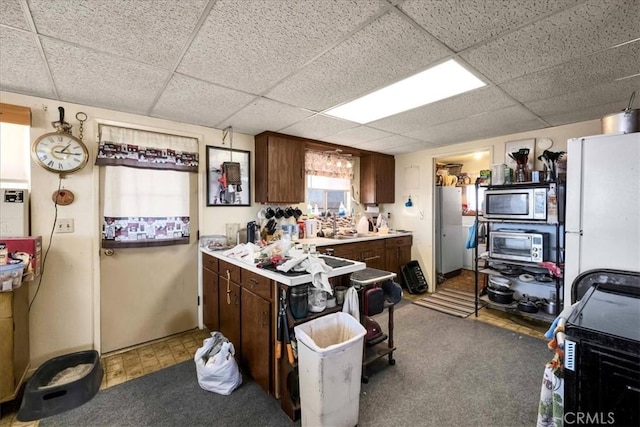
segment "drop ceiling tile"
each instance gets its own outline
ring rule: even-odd
[[[558,126],[586,121],[599,119],[612,113],[613,112],[620,112],[620,101],[608,104],[604,104],[586,107],[576,106],[576,108],[569,111],[564,111],[554,114],[549,114],[544,116],[544,119],[553,126]]]
[[[405,134],[414,130],[458,119],[463,117],[501,109],[514,105],[514,101],[495,86],[489,86],[446,99],[380,120],[368,124],[368,126],[392,132]]]
[[[330,141],[330,138],[325,138],[331,135],[358,126],[358,124],[351,122],[317,114],[305,120],[280,130],[281,133],[313,139]]]
[[[167,77],[167,72],[153,67],[131,61],[119,59],[107,54],[100,53],[84,48],[50,39],[42,38],[41,42],[51,70],[60,98],[66,101],[120,111],[146,115],[156,95],[162,87]]]
[[[315,2],[292,0],[282,0],[277,3],[261,0],[222,0],[217,2],[184,57],[177,71],[182,73],[225,86],[257,94],[261,93],[343,38],[382,10],[383,4],[376,0],[346,0]]]
[[[416,152],[429,149],[433,147],[423,142],[418,142],[416,143],[410,143],[410,144],[393,147],[391,147],[382,151],[383,153],[392,155],[396,155]]]
[[[365,150],[381,152],[381,150],[394,148],[418,144],[427,144],[422,141],[418,139],[411,138],[404,136],[395,134],[383,138],[367,142],[361,143],[356,144],[355,147]]]
[[[207,3],[207,0],[166,1],[99,0],[95,1],[75,0],[54,1],[48,0],[29,0],[29,6],[37,29],[40,34],[66,41],[80,44],[85,47],[169,69],[174,66]]]
[[[495,83],[501,83],[514,78],[559,64],[569,60],[620,44],[637,38],[640,33],[640,20],[638,14],[637,0],[590,0],[584,3],[534,23],[514,32],[498,38],[486,44],[462,53],[461,56]]]
[[[313,113],[305,110],[293,107],[274,101],[264,98],[260,98],[233,115],[233,116],[215,125],[215,127],[221,129],[231,126],[239,132],[251,135],[255,135],[264,131],[278,131],[283,128],[287,127],[310,117]]]
[[[29,28],[23,11],[19,1],[17,0],[0,0],[0,23],[5,24],[9,26],[21,29],[28,30]]]
[[[602,51],[561,64],[511,80],[500,85],[503,89],[521,102],[526,102],[548,98],[580,90],[610,82],[616,79],[629,76],[640,72],[640,41]]]
[[[437,0],[407,0],[400,5],[400,9],[434,36],[456,52],[503,34],[527,23],[583,0],[532,1],[528,0],[487,0],[483,1],[451,0],[447,1]]]
[[[181,75],[175,74],[153,109],[151,116],[211,127],[226,119],[232,112],[240,110],[244,106],[249,104],[256,98],[254,96]]]
[[[586,88],[582,90],[542,100],[525,103],[525,106],[535,113],[541,116],[556,115],[571,110],[567,106],[574,108],[585,109],[593,106],[613,103],[618,101],[618,107],[607,114],[614,113],[625,109],[628,105],[630,97],[633,91],[640,89],[640,76]]]
[[[522,106],[517,105],[489,113],[472,116],[407,133],[404,135],[426,141],[433,145],[458,143],[521,132],[547,127],[544,122]]]
[[[395,13],[387,13],[323,55],[300,71],[282,82],[268,93],[269,97],[301,107],[320,111],[360,96],[426,69],[432,63],[447,56],[450,52],[419,29]]]
[[[389,132],[382,131],[377,129],[373,129],[366,126],[360,126],[335,134],[323,139],[329,142],[351,146],[355,146],[361,143],[387,137],[391,135]]]
[[[0,90],[48,98],[55,98],[55,93],[51,84],[46,66],[33,35],[29,33],[0,26]]]

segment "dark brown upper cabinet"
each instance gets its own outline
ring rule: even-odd
[[[298,203],[305,201],[305,143],[304,139],[269,132],[265,132],[255,136],[255,201],[261,203]]]
[[[395,203],[395,157],[382,154],[370,154],[360,157],[360,188],[361,198],[360,202],[366,204]]]

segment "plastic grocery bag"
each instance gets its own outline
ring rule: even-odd
[[[225,340],[219,347],[219,351],[214,353],[212,350],[217,343],[216,336],[204,340],[202,347],[197,350],[194,357],[199,385],[205,390],[224,395],[228,395],[239,386],[242,384],[242,376],[239,371],[237,363],[234,357],[235,351],[233,344]]]

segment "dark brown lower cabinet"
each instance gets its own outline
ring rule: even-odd
[[[269,392],[271,388],[271,365],[272,361],[271,354],[271,303],[245,288],[242,288],[241,293],[242,307],[241,320],[242,364],[249,374],[265,391]]]
[[[385,244],[384,240],[379,240],[365,243],[359,243],[360,251],[360,261],[365,262],[368,268],[378,269],[379,270],[385,270],[386,266],[385,257]]]
[[[218,287],[219,277],[217,273],[209,270],[203,267],[202,271],[203,277],[202,276],[203,303],[203,322],[210,332],[219,331],[219,306],[218,308],[219,291]]]
[[[412,236],[403,236],[401,237],[397,237],[386,239],[385,245],[386,249],[386,266],[384,270],[393,272],[397,274],[396,282],[403,284],[401,268],[409,262],[411,261],[411,256]]]
[[[242,360],[241,331],[241,289],[239,285],[220,275],[219,280],[219,330],[234,346],[237,360]]]

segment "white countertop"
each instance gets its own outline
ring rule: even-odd
[[[240,267],[288,286],[294,286],[311,283],[311,274],[306,274],[294,276],[287,276],[271,270],[260,268],[253,264],[247,263],[235,258],[222,255],[224,251],[211,251],[205,248],[200,248],[200,251],[207,254],[229,263]],[[343,267],[333,268],[332,272],[328,274],[328,278],[348,274],[365,269],[367,265],[363,262],[350,260],[346,260],[354,264]],[[306,239],[310,241],[315,240],[337,241],[342,242],[342,240],[330,239]],[[343,258],[331,257],[337,259]]]
[[[338,239],[332,238],[323,238],[301,239],[292,243],[314,244],[318,247],[331,246],[335,245],[368,241],[407,236],[411,236],[412,232],[391,232],[393,233],[383,234],[373,233],[369,235],[360,237],[351,237]]]

